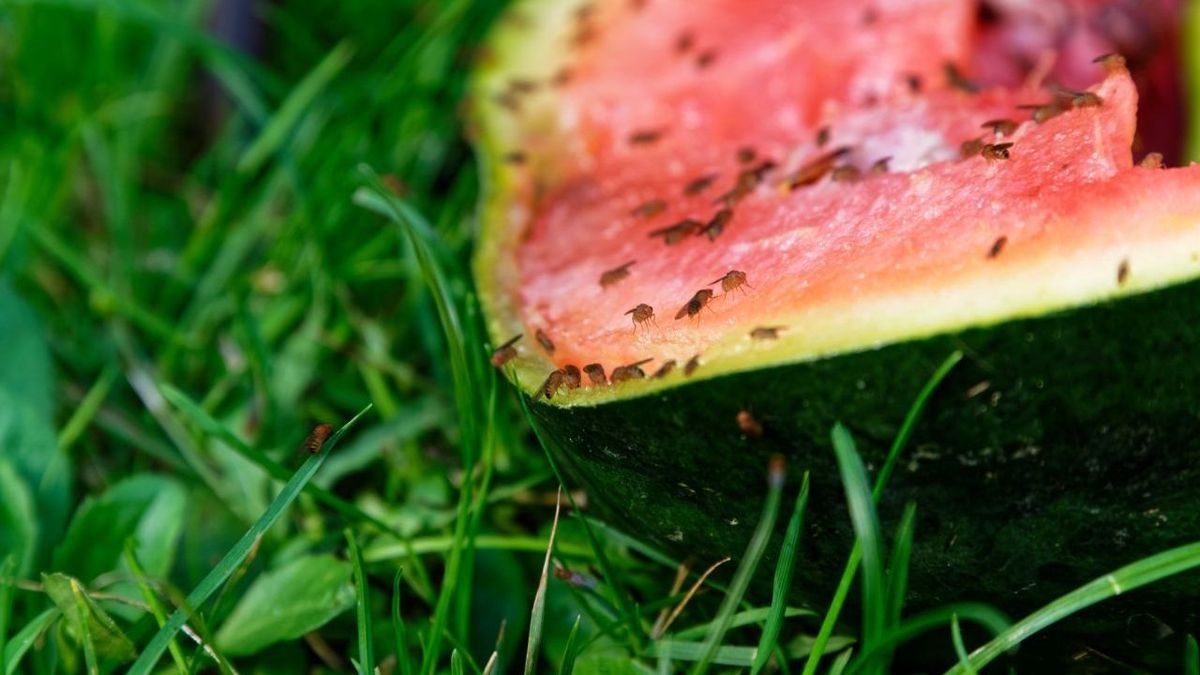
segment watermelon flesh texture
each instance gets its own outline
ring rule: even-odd
[[[608,368],[647,359],[682,363],[699,354],[710,376],[773,360],[797,360],[1069,307],[1188,278],[1199,272],[1200,230],[1200,168],[1164,170],[1134,167],[1130,150],[1136,127],[1137,93],[1126,69],[1089,63],[1094,79],[1087,104],[1038,123],[1026,106],[1055,102],[1055,94],[1039,86],[962,91],[946,80],[944,64],[970,62],[977,32],[975,7],[962,1],[798,3],[711,0],[701,3],[597,4],[577,19],[567,82],[554,90],[551,128],[528,133],[513,146],[532,158],[518,171],[537,188],[538,202],[515,254],[521,277],[515,302],[525,328],[542,330],[553,339],[552,365],[602,363]],[[689,218],[706,224],[726,205],[718,197],[733,188],[742,172],[769,158],[778,166],[732,207],[732,217],[716,237],[690,236],[672,246],[651,233]],[[787,183],[816,158],[838,147],[848,151],[835,162],[864,174],[855,182],[835,182],[828,177],[792,190]],[[971,141],[1011,144],[1007,159],[961,156],[962,144]],[[714,287],[717,298],[694,317],[674,318],[695,292]],[[709,284],[731,270],[745,271],[749,287],[726,293]],[[609,387],[586,387],[565,396],[565,404],[594,402],[612,396]],[[641,302],[655,308],[655,322],[636,328],[626,312]],[[605,271],[633,260],[628,277],[605,289],[597,281]],[[747,337],[758,326],[782,326],[778,339],[764,345]],[[1005,135],[982,126],[999,118],[1018,123]],[[688,183],[712,176],[710,187],[685,195]],[[886,158],[888,171],[873,175],[871,166]],[[753,162],[738,161],[745,149],[754,150]],[[648,215],[646,205],[657,202],[666,207]]]

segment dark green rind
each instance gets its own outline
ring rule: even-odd
[[[918,502],[918,517],[912,557],[910,609],[953,600],[988,600],[1018,616],[1091,579],[1153,552],[1200,539],[1200,280],[1156,291],[1066,312],[825,359],[729,375],[638,398],[591,407],[562,408],[539,403],[532,410],[572,475],[583,483],[605,515],[634,533],[699,564],[743,551],[761,504],[769,455],[785,455],[793,487],[806,469],[812,480],[802,558],[797,567],[797,590],[821,604],[827,600],[849,552],[851,529],[828,433],[838,419],[852,430],[869,469],[877,469],[913,398],[939,363],[956,348],[966,356],[935,393],[879,507],[886,524],[894,525],[908,499]],[[1093,635],[1121,636],[1141,612],[1154,616],[1181,634],[1200,628],[1200,576],[1192,574],[1163,582],[1089,611],[1066,628]],[[741,409],[752,411],[767,430],[763,438],[746,437],[734,421]]]

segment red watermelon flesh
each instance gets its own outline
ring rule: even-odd
[[[512,169],[514,188],[533,204],[514,219],[522,232],[514,262],[519,281],[502,303],[515,308],[525,329],[547,333],[556,348],[544,357],[557,367],[599,362],[608,368],[645,359],[684,362],[699,354],[706,374],[734,371],[772,351],[781,360],[795,360],[1093,302],[1102,297],[1153,288],[1196,274],[1200,237],[1200,168],[1156,169],[1133,166],[1132,155],[1138,96],[1128,72],[1119,65],[1088,64],[1093,84],[1073,98],[1043,88],[995,86],[971,92],[945,75],[946,63],[971,63],[979,46],[976,6],[966,2],[717,0],[635,3],[615,1],[588,5],[571,19],[568,62],[546,64],[547,71],[507,75],[558,82],[531,95],[505,142],[529,159]],[[694,234],[671,246],[652,233],[688,219],[707,224],[726,206],[733,215],[714,238]],[[789,187],[818,158],[844,147],[834,164],[858,169],[858,180],[836,181],[827,173],[811,184]],[[721,200],[746,172],[766,160],[776,164],[740,200]],[[674,318],[698,290],[714,289],[714,299],[694,316]],[[641,302],[653,306],[656,320],[635,327],[626,312]],[[715,282],[731,270],[745,271],[748,286],[726,292]],[[1057,101],[1067,110],[1040,123],[1028,107]],[[631,261],[628,277],[602,288],[601,274]],[[750,340],[751,329],[782,325],[778,341]],[[962,157],[963,144],[972,140],[1004,146]],[[1001,135],[983,125],[998,118],[1017,122],[1015,130]],[[581,402],[602,394],[585,387],[566,399]],[[686,195],[688,185],[713,176],[709,187]],[[886,158],[887,172],[870,170]]]

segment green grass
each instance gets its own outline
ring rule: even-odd
[[[210,1],[13,0],[0,7],[0,298],[0,439],[21,438],[23,453],[0,453],[0,660],[4,673],[299,672],[467,673],[540,672],[883,672],[911,639],[933,632],[950,673],[983,669],[1022,640],[1095,603],[1197,565],[1195,545],[1133,562],[1015,622],[988,606],[965,602],[906,614],[904,600],[916,508],[885,513],[880,499],[931,394],[962,355],[951,354],[919,391],[883,466],[868,474],[846,429],[833,430],[857,540],[832,599],[793,583],[805,564],[808,467],[771,468],[762,519],[745,554],[705,575],[716,560],[692,560],[673,591],[680,562],[589,514],[520,400],[487,364],[488,347],[467,273],[479,180],[457,111],[478,41],[502,9],[501,0],[283,1],[259,6],[264,47],[250,56],[206,33]],[[313,454],[303,445],[318,423],[341,427]],[[1194,640],[1179,638],[1184,673],[1200,672]],[[774,580],[769,600],[749,592],[754,576]],[[846,606],[862,607],[863,627],[842,616]],[[653,631],[659,614],[673,618],[660,636]]]

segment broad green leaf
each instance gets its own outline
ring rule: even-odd
[[[55,551],[54,560],[55,569],[89,581],[120,566],[125,541],[131,537],[137,541],[136,554],[150,576],[157,577],[165,576],[173,563],[183,522],[185,494],[181,486],[172,479],[156,475],[145,474],[133,476],[115,484],[98,497],[85,499],[76,512],[64,540]],[[137,597],[136,590],[130,588],[131,597]]]
[[[45,591],[65,618],[69,627],[77,640],[89,639],[94,646],[96,655],[103,661],[113,661],[122,662],[132,660],[136,654],[135,646],[124,634],[114,620],[95,602],[89,597],[77,579],[63,574],[56,573],[42,576]]]
[[[30,571],[37,542],[37,521],[31,494],[27,486],[9,462],[0,457],[0,562],[11,555],[16,563],[15,571],[16,577],[24,577]]]
[[[300,558],[276,570],[264,574],[253,582],[216,635],[216,643],[223,652],[231,656],[252,654],[273,643],[297,638],[323,625],[354,605],[355,594],[351,581],[351,565],[328,555],[317,555]]]

